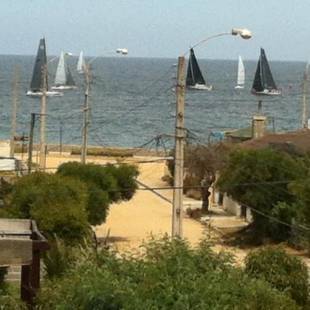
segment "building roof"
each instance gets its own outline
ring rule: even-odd
[[[303,153],[310,152],[310,129],[302,129],[293,132],[279,133],[272,134],[268,134],[263,137],[255,139],[248,140],[242,143],[241,142],[242,147],[253,149],[260,149],[268,147],[272,147],[288,151],[293,151],[299,153]]]

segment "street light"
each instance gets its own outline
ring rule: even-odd
[[[86,83],[84,100],[83,115],[83,123],[82,136],[81,157],[81,163],[85,164],[86,163],[87,151],[88,137],[89,117],[89,102],[88,97],[89,99],[90,83],[91,78],[90,76],[91,66],[90,66],[96,59],[100,57],[101,56],[98,56],[94,57],[89,61],[83,65],[83,69],[85,76],[85,85]],[[126,48],[118,48],[112,53],[117,53],[123,55],[127,55],[128,53],[128,49]]]
[[[184,155],[185,128],[184,125],[184,108],[185,86],[185,56],[190,51],[188,51],[178,58],[177,84],[176,89],[176,116],[175,139],[174,173],[173,201],[172,226],[172,237],[183,237],[183,232],[182,222],[183,216],[183,177]],[[252,35],[250,30],[242,28],[234,28],[229,32],[225,32],[210,36],[198,42],[191,47],[194,48],[203,43],[211,39],[227,35],[239,36],[244,39],[250,39]]]
[[[114,51],[109,51],[104,53],[106,56],[108,52],[110,54],[115,54],[115,53],[119,54],[123,56],[126,56],[128,53],[128,49],[126,48],[118,48]],[[96,56],[94,57],[87,63],[90,64],[98,58],[103,56]]]
[[[213,35],[203,39],[191,46],[191,48],[194,48],[201,44],[206,42],[212,39],[219,37],[229,35],[236,36],[240,35],[239,36],[244,39],[249,39],[253,36],[252,35],[251,31],[245,28],[231,28],[233,29],[229,32],[225,32]],[[189,52],[189,50],[188,50],[182,55],[184,56],[188,54]]]

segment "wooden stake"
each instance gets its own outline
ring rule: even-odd
[[[19,66],[15,66],[14,73],[13,87],[12,96],[13,99],[12,104],[12,110],[11,129],[10,148],[10,157],[14,157],[15,150],[15,146],[16,126],[17,128],[16,121],[17,114],[18,96],[18,86],[19,80],[20,70]]]
[[[308,112],[307,105],[307,101],[308,83],[308,69],[309,65],[307,63],[306,69],[304,73],[303,86],[303,105],[302,122],[302,128],[308,128],[308,123],[307,116]]]
[[[45,170],[45,165],[46,161],[45,157],[46,157],[45,151],[46,139],[45,141],[46,121],[46,102],[47,82],[47,67],[45,64],[42,69],[43,72],[42,76],[43,79],[41,103],[40,124],[40,153],[39,164],[40,170]]]
[[[178,58],[177,86],[176,89],[176,116],[175,139],[175,145],[174,168],[174,180],[173,203],[172,226],[172,237],[182,237],[183,235],[182,218],[183,220],[183,177],[184,155],[184,145],[185,137],[184,118],[185,84],[185,60],[184,56]]]
[[[29,136],[28,153],[28,174],[30,174],[32,169],[32,162],[33,144],[34,129],[35,123],[35,113],[31,113],[31,117],[30,130]]]
[[[83,116],[83,126],[82,137],[81,158],[81,163],[85,164],[86,163],[87,151],[88,129],[89,123],[89,99],[90,79],[90,68],[89,64],[85,64],[84,66],[85,80],[85,95],[84,99]]]

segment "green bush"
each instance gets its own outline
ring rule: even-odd
[[[137,170],[134,166],[126,165],[122,165],[118,167],[110,165],[104,167],[100,165],[92,164],[83,164],[75,162],[70,162],[61,165],[58,169],[57,173],[64,176],[68,176],[79,179],[85,183],[88,189],[89,197],[87,205],[88,217],[89,222],[93,225],[98,225],[105,221],[109,208],[110,203],[113,202],[119,201],[120,199],[127,200],[131,199],[137,187],[135,179],[138,174]]]
[[[142,248],[142,254],[133,253],[122,256],[118,253],[112,253],[105,250],[97,253],[82,252],[78,262],[74,268],[61,279],[48,283],[42,288],[39,303],[43,309],[130,309],[134,310],[155,309],[259,309],[298,309],[294,301],[284,294],[274,289],[267,283],[261,280],[252,279],[240,269],[233,267],[231,256],[223,253],[217,254],[213,252],[205,241],[196,249],[190,248],[186,242],[176,239],[171,241],[167,237],[159,240],[153,240]]]
[[[117,183],[117,187],[120,193],[120,195],[121,199],[126,200],[130,200],[133,196],[137,188],[136,178],[138,175],[138,171],[136,167],[131,165],[123,164],[117,166],[109,164],[105,167],[104,168],[106,172],[110,174],[116,179]]]
[[[309,291],[308,284],[308,273],[307,266],[298,258],[288,254],[282,248],[266,247],[249,253],[245,261],[246,266],[245,271],[252,277],[258,278],[269,282],[272,286],[288,295],[295,300],[298,304],[303,305],[307,304]]]
[[[35,173],[21,178],[14,184],[10,199],[10,203],[7,208],[9,213],[13,216],[19,218],[33,218],[37,223],[39,230],[43,232],[48,238],[53,238],[54,234],[67,241],[72,242],[81,240],[89,233],[89,225],[87,221],[86,204],[88,197],[84,184],[77,180],[57,175],[42,173]]]
[[[43,261],[44,259],[44,267],[45,273],[47,278],[51,279],[59,277],[65,274],[65,273],[69,268],[73,262],[75,257],[74,256],[74,252],[73,248],[67,245],[60,239],[56,235],[54,239],[49,242],[50,249],[44,254]]]
[[[271,237],[276,240],[287,240],[290,236],[291,230],[288,224],[284,226],[278,222],[271,219],[271,217],[275,217],[279,220],[285,220],[286,223],[291,224],[293,219],[296,215],[296,209],[290,207],[296,199],[295,195],[289,190],[288,181],[296,180],[301,178],[305,175],[306,171],[300,161],[285,153],[269,149],[264,149],[260,150],[237,150],[231,153],[227,164],[221,172],[217,185],[221,191],[226,193],[241,204],[250,206],[255,209],[252,213],[253,219],[254,236],[259,242],[265,237]]]

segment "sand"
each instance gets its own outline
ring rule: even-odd
[[[171,235],[172,211],[172,207],[170,203],[164,200],[148,190],[138,190],[131,200],[111,205],[106,223],[94,228],[98,239],[105,238],[109,233],[109,238],[114,241],[119,250],[125,250],[138,247],[142,242],[150,237],[150,235],[159,236],[165,234]],[[126,162],[137,164],[140,173],[138,180],[151,187],[164,187],[168,186],[165,182],[161,180],[165,173],[166,169],[164,160],[146,163],[136,163],[142,161],[158,160],[158,158],[146,156],[148,157],[138,157],[128,158]],[[184,237],[188,239],[193,245],[197,244],[203,237],[205,226],[196,221],[185,216],[183,224]],[[66,153],[60,156],[56,153],[50,153],[47,159],[47,165],[48,171],[53,172],[56,167],[62,163],[75,160],[80,161],[80,156],[72,156]],[[102,164],[109,162],[116,163],[116,159],[112,158],[88,157],[88,162],[92,162]],[[158,192],[172,201],[172,190],[164,190]]]

